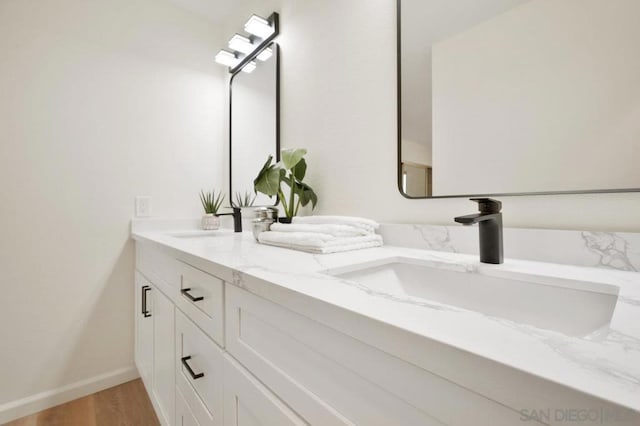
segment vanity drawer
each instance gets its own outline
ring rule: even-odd
[[[234,286],[228,285],[226,290],[227,316],[227,350],[310,424],[333,425],[355,424],[359,425],[384,426],[391,424],[414,425],[441,425],[510,426],[521,423],[521,414],[467,389],[342,333]]]
[[[143,244],[136,243],[136,269],[167,296],[174,303],[178,295],[178,291],[180,279],[180,271],[179,266],[180,262],[156,249]]]
[[[191,409],[179,389],[176,389],[176,415],[175,424],[178,426],[201,426],[194,416]]]
[[[176,302],[178,307],[194,322],[217,343],[224,348],[224,282],[220,279],[184,263],[180,262],[179,277],[179,295]]]
[[[304,421],[239,364],[229,356],[225,354],[224,359],[224,405],[224,426],[257,426],[261,425],[288,426],[306,426],[310,424]],[[319,422],[318,425],[325,426]]]
[[[222,350],[192,322],[181,312],[177,310],[176,319],[176,383],[196,419],[200,425],[220,425],[222,421],[223,387],[223,363]]]

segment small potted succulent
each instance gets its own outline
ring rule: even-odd
[[[273,156],[269,156],[262,169],[254,181],[254,191],[263,193],[269,197],[276,196],[281,204],[286,217],[278,219],[283,223],[291,223],[292,218],[298,214],[300,206],[304,207],[310,203],[314,209],[317,203],[317,196],[314,191],[310,186],[303,182],[307,169],[307,165],[304,156],[308,151],[305,149],[290,149],[281,151],[281,161],[273,164]],[[289,194],[287,199],[286,193]]]
[[[231,203],[232,207],[245,208],[253,206],[257,195],[251,193],[250,191],[246,191],[243,195],[239,192],[236,192],[234,198]]]
[[[220,225],[220,219],[217,215],[224,199],[224,194],[221,192],[216,195],[216,190],[208,191],[208,192],[201,191],[200,195],[200,199],[205,213],[202,218],[201,225],[204,230],[217,230]]]

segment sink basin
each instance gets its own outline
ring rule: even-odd
[[[348,266],[325,271],[329,274],[355,283],[361,288],[374,294],[408,303],[435,302],[439,304],[476,312],[489,316],[559,332],[572,336],[585,336],[609,324],[617,301],[618,287],[606,284],[534,275],[489,268],[476,273],[465,271],[463,265],[433,262],[407,258],[394,258],[381,261]]]
[[[222,235],[220,230],[212,230],[208,231],[202,230],[190,230],[192,231],[171,232],[166,235],[176,238],[185,239],[197,238],[214,237]]]

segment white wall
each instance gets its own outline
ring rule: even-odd
[[[402,105],[402,161],[432,165],[432,47],[435,43],[460,32],[529,0],[403,0],[401,9],[402,29],[401,59],[402,87],[401,99]]]
[[[417,163],[419,164],[431,166],[432,164],[432,157],[431,144],[427,145],[422,143],[407,139],[403,138],[402,143],[402,158],[403,162]]]
[[[389,222],[452,224],[454,216],[475,211],[476,205],[463,198],[448,199],[407,200],[398,192],[396,181],[396,91],[395,0],[282,0],[281,7],[276,2],[256,1],[254,7],[243,10],[230,20],[226,31],[230,34],[239,28],[252,11],[267,14],[273,6],[280,8],[282,34],[279,40],[282,50],[282,142],[284,147],[305,147],[309,149],[309,178],[320,199],[316,212],[361,215]],[[640,232],[640,193],[617,194],[564,195],[502,198],[505,226],[633,231]]]
[[[224,160],[222,154],[225,86],[222,69],[212,61],[219,44],[215,25],[159,0],[50,0],[1,0],[0,5],[0,256],[1,285],[0,310],[0,411],[4,403],[133,365],[133,245],[128,239],[135,195],[152,195],[154,216],[182,217],[200,215],[198,192],[202,187],[222,186]]]

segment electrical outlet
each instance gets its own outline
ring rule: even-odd
[[[151,217],[151,196],[135,196],[135,217]]]

